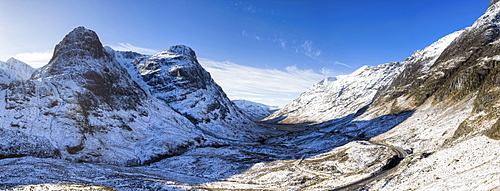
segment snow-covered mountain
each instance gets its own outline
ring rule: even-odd
[[[400,74],[407,67],[416,68],[421,71],[426,71],[436,61],[443,51],[462,31],[459,31],[444,37],[435,43],[422,50],[415,51],[415,53],[403,62],[396,62],[384,64],[376,66],[364,66],[352,73],[352,74],[326,78],[316,84],[293,101],[278,111],[269,116],[264,120],[269,120],[278,119],[280,123],[319,123],[334,119],[341,118],[354,113],[372,104],[377,95],[382,93],[387,90],[392,83],[400,83],[399,78],[406,78],[409,74]]]
[[[199,130],[205,134],[207,138],[212,137],[216,139],[245,140],[250,140],[260,137],[257,132],[262,128],[258,126],[244,114],[232,103],[223,91],[221,87],[217,85],[210,75],[198,62],[194,51],[190,48],[184,45],[177,45],[151,56],[131,52],[117,51],[107,48],[108,52],[115,55],[115,57],[142,88],[156,98],[162,101],[173,109],[178,113],[184,116],[192,122]]]
[[[29,79],[35,70],[34,68],[27,64],[14,58],[10,58],[5,62],[0,61],[0,87],[6,88],[5,87],[9,84],[14,81],[21,80],[25,80]]]
[[[30,156],[62,158],[73,161],[103,162],[124,165],[136,165],[158,160],[166,156],[179,153],[202,142],[203,136],[189,120],[146,92],[132,80],[127,72],[102,46],[95,32],[79,26],[72,31],[56,46],[53,57],[47,65],[36,71],[30,79],[23,81],[15,81],[0,93],[1,100],[6,100],[0,103],[0,122],[2,129],[0,149],[3,157],[16,156]]]
[[[265,120],[280,119],[280,123],[318,123],[338,118],[344,117],[357,111],[370,104],[377,93],[391,83],[403,67],[403,63],[395,62],[373,67],[371,66],[365,66],[348,75],[326,78],[324,79],[302,94],[292,102],[270,116]]]
[[[246,100],[232,100],[233,103],[248,116],[253,120],[255,121],[260,120],[265,118],[278,109],[275,108],[277,107],[270,106],[263,104],[250,101]]]

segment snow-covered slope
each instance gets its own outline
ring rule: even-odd
[[[194,51],[189,47],[182,45],[177,45],[169,48],[152,56],[145,56],[135,55],[136,59],[132,61],[122,59],[122,64],[128,71],[133,78],[140,86],[172,108],[178,113],[186,117],[205,134],[220,139],[232,139],[236,140],[251,139],[259,137],[256,132],[260,131],[258,126],[238,109],[227,97],[220,86],[217,85],[210,75],[198,62]],[[116,52],[115,55],[122,55],[124,52]]]
[[[263,104],[250,101],[246,100],[232,100],[233,103],[248,116],[253,120],[257,121],[263,119],[268,116],[277,109],[274,107]]]
[[[398,77],[403,78],[408,74],[399,75],[404,71],[406,67],[418,67],[421,72],[426,70],[437,60],[441,53],[461,32],[459,31],[444,37],[423,50],[415,51],[415,53],[403,62],[397,62],[384,64],[376,66],[364,66],[352,73],[352,74],[326,78],[316,84],[293,101],[278,111],[266,118],[266,120],[279,119],[281,123],[319,123],[334,119],[341,118],[354,113],[363,108],[370,105],[375,97],[379,94],[384,91],[395,81],[399,82]]]
[[[59,157],[73,161],[105,162],[123,165],[136,165],[158,160],[165,156],[178,153],[200,143],[203,138],[190,121],[147,93],[136,84],[124,68],[104,50],[95,32],[79,26],[72,31],[56,46],[53,57],[47,65],[37,70],[29,80],[12,82],[5,90],[0,92],[0,98],[6,102],[0,102],[0,121],[2,146],[0,148],[4,157],[19,156]]]
[[[30,66],[27,64],[14,58],[10,58],[5,62],[0,61],[0,87],[5,87],[13,81],[22,80],[26,80],[31,77],[31,76],[35,70],[35,69]]]
[[[397,76],[403,67],[402,63],[395,62],[377,66],[365,66],[357,70],[353,73],[349,75],[339,76],[335,78],[326,78],[316,84],[310,89],[302,94],[292,102],[266,119],[280,118],[285,118],[279,123],[305,123],[309,122],[318,123],[343,117],[349,114],[356,113],[356,111],[366,106],[370,105],[371,101],[378,91],[384,88]]]

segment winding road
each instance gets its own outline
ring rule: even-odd
[[[359,188],[369,183],[377,180],[392,172],[407,155],[406,151],[403,150],[399,148],[389,145],[367,141],[365,141],[371,144],[383,146],[390,148],[398,154],[393,157],[394,158],[389,159],[389,162],[380,170],[372,174],[371,176],[350,184],[344,186],[339,188],[334,189],[331,191],[343,191],[354,190]]]
[[[372,182],[382,178],[387,175],[391,173],[408,154],[407,152],[400,148],[389,145],[374,142],[365,140],[366,143],[376,145],[387,147],[393,150],[396,154],[390,159],[386,165],[382,167],[379,171],[373,173],[368,177],[341,187],[332,189],[331,191],[342,191],[355,190]],[[304,126],[300,125],[280,125],[274,124],[271,126],[282,131],[289,131],[291,132],[296,131],[300,131],[304,129]],[[325,173],[314,172],[309,170],[303,169],[298,166],[304,159],[303,159],[298,162],[299,163],[295,166],[300,170],[323,177],[330,176],[329,174]]]

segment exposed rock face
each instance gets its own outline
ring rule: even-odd
[[[490,6],[491,6],[497,3],[499,0],[491,0],[490,2]]]
[[[132,80],[127,72],[102,46],[95,32],[79,26],[71,32],[56,46],[53,57],[49,63],[34,73],[30,80],[22,81],[16,81],[12,83],[0,94],[2,100],[6,100],[0,106],[1,114],[1,127],[12,136],[7,137],[13,141],[24,141],[29,148],[24,148],[20,155],[25,155],[49,157],[59,157],[73,161],[105,162],[123,165],[137,165],[157,160],[165,156],[181,152],[200,143],[203,138],[191,122],[160,101],[150,95]],[[15,150],[15,144],[3,145],[2,150]]]
[[[123,67],[127,67],[129,72],[134,78],[144,89],[149,91],[153,96],[163,101],[180,114],[186,117],[202,131],[206,134],[216,138],[229,139],[242,139],[259,137],[253,133],[258,132],[258,126],[237,108],[227,97],[220,86],[217,85],[206,70],[198,63],[195,53],[191,48],[183,45],[176,45],[165,50],[150,57],[140,57],[131,62],[122,62]]]

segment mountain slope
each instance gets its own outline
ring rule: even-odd
[[[250,101],[246,100],[233,100],[232,102],[243,112],[253,120],[257,121],[265,118],[275,111],[277,109],[273,109],[274,107],[263,104]]]
[[[447,36],[421,51],[417,51],[405,61],[361,68],[350,75],[324,79],[272,117],[284,123],[303,123],[298,125],[269,125],[269,133],[275,136],[255,142],[235,142],[223,145],[203,145],[174,157],[170,157],[146,166],[130,168],[27,157],[0,160],[6,170],[0,176],[5,183],[0,184],[0,188],[9,188],[21,184],[46,183],[45,175],[55,182],[67,181],[101,185],[123,189],[149,189],[160,190],[185,189],[232,190],[236,189],[263,190],[332,190],[373,175],[393,164],[395,153],[392,147],[407,150],[408,154],[390,173],[365,186],[362,190],[498,190],[500,186],[499,112],[500,102],[500,56],[498,19],[500,15],[500,2],[493,0],[487,12],[470,27]],[[34,75],[32,79],[13,83],[0,93],[1,120],[0,151],[8,157],[31,155],[42,157],[60,157],[74,160],[91,161],[85,156],[92,156],[95,162],[119,158],[127,164],[136,164],[143,161],[150,162],[172,153],[179,153],[191,146],[201,145],[203,140],[196,135],[204,135],[212,126],[223,133],[212,137],[242,138],[246,135],[234,135],[231,126],[222,126],[224,107],[204,107],[215,103],[212,99],[218,99],[207,73],[199,69],[193,52],[184,46],[175,46],[151,57],[138,54],[114,52],[101,53],[97,45],[97,51],[79,60],[56,56],[48,66]],[[89,153],[97,141],[109,147],[98,147],[120,154],[135,154],[130,149],[143,152],[139,161],[131,163],[128,156],[97,156],[99,149]],[[121,96],[103,95],[95,86],[97,81],[111,86]],[[119,137],[139,130],[143,125],[148,127],[138,140]],[[69,73],[52,73],[50,67],[67,68]],[[121,58],[130,75],[117,65],[116,58]],[[138,103],[122,103],[122,96],[128,100],[140,99]],[[257,132],[237,127],[234,132]],[[131,114],[135,121],[121,122]],[[58,60],[72,60],[62,67]],[[382,143],[389,146],[356,140],[361,139]],[[191,110],[190,105],[200,106],[203,110]],[[118,140],[121,147],[111,144],[110,140]],[[170,145],[174,139],[186,144]],[[88,71],[74,66],[92,66]],[[60,144],[62,136],[69,144]],[[83,110],[82,104],[94,106]],[[132,131],[127,128],[115,124],[127,124]],[[76,52],[67,54],[80,55],[80,47]],[[91,70],[99,75],[86,75]],[[111,76],[104,75],[107,67]],[[117,73],[124,79],[115,79]],[[234,115],[227,111],[226,118]],[[157,127],[165,127],[168,131],[163,131]],[[100,64],[89,64],[89,60]]]
[[[56,46],[53,57],[47,65],[37,70],[29,80],[11,83],[0,95],[1,99],[7,101],[0,103],[1,122],[3,142],[16,144],[4,144],[0,149],[5,152],[4,157],[29,155],[34,156],[63,158],[72,161],[104,162],[123,165],[135,165],[142,164],[157,160],[164,156],[178,153],[200,143],[202,139],[201,133],[195,130],[191,122],[140,88],[130,77],[125,69],[110,55],[103,48],[95,32],[82,27],[78,27],[65,36],[61,42]]]
[[[210,75],[198,62],[194,51],[189,47],[182,45],[177,45],[169,48],[152,56],[138,56],[134,61],[123,60],[122,65],[127,68],[130,74],[140,86],[172,108],[177,112],[187,118],[205,134],[218,139],[232,139],[237,140],[252,139],[261,136],[256,133],[260,131],[258,126],[244,114],[231,102],[223,91],[221,87],[217,85]],[[122,53],[116,53],[117,56]]]
[[[333,119],[340,118],[352,113],[370,104],[373,98],[380,89],[382,89],[391,82],[394,77],[398,74],[403,63],[390,63],[374,67],[366,66],[359,69],[350,75],[338,76],[335,78],[327,78],[316,84],[310,89],[301,95],[291,103],[267,118],[267,119],[278,118],[285,118],[279,123],[305,123],[309,122],[318,123]]]
[[[499,26],[500,8],[498,3],[491,5],[487,12],[476,21],[472,26],[465,29],[443,52],[433,65],[428,70],[422,71],[417,71],[418,65],[406,68],[405,73],[412,73],[413,76],[401,78],[401,82],[390,85],[397,91],[390,91],[385,93],[376,105],[390,105],[391,110],[395,111],[410,110],[417,108],[426,102],[446,102],[455,103],[467,99],[474,99],[474,108],[468,120],[464,121],[456,131],[454,137],[457,138],[482,129],[488,131],[487,135],[494,139],[497,136],[495,132],[498,126],[493,124],[486,124],[498,120],[499,81],[499,76],[498,55],[500,54],[498,42],[500,34]],[[489,126],[487,129],[477,128],[484,125]]]
[[[458,31],[443,38],[422,50],[415,51],[413,55],[401,63],[397,62],[384,64],[377,66],[365,66],[348,75],[344,75],[333,78],[326,78],[321,81],[302,94],[296,99],[277,112],[266,118],[267,120],[276,119],[281,119],[280,123],[305,123],[310,122],[315,123],[319,123],[334,119],[342,118],[372,104],[375,98],[387,90],[391,84],[401,83],[401,78],[406,78],[416,72],[407,72],[409,66],[412,70],[425,71],[435,62],[444,50],[462,31]]]
[[[5,62],[0,61],[0,87],[4,87],[4,88],[10,83],[13,81],[21,80],[25,80],[29,79],[35,70],[32,67],[25,63],[14,58],[10,58]]]

